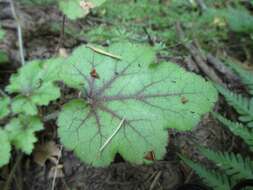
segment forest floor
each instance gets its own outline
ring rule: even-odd
[[[103,6],[91,13],[86,18],[75,21],[71,21],[63,17],[57,8],[53,6],[29,6],[17,3],[16,5],[17,13],[21,19],[26,60],[49,58],[59,54],[59,49],[63,48],[68,52],[79,45],[85,43],[91,43],[103,45],[109,45],[114,42],[127,39],[133,42],[150,44],[156,48],[158,59],[174,62],[188,70],[196,73],[210,80],[226,85],[231,89],[244,93],[245,91],[241,84],[235,76],[230,76],[226,72],[218,70],[214,63],[228,57],[239,62],[245,68],[253,71],[252,39],[245,34],[240,34],[225,27],[223,21],[219,19],[218,13],[214,16],[205,14],[203,7],[191,4],[190,1],[161,1],[159,5],[158,1],[119,1],[118,5],[113,7],[113,0],[110,0]],[[133,165],[126,162],[118,155],[113,164],[106,168],[93,168],[79,161],[72,152],[63,149],[58,165],[49,160],[41,167],[34,162],[34,154],[27,156],[23,155],[19,161],[20,152],[13,152],[13,156],[9,165],[0,170],[0,190],[9,181],[12,190],[46,190],[51,189],[54,178],[52,173],[56,167],[60,167],[54,190],[163,190],[172,190],[184,183],[202,183],[198,176],[189,168],[181,162],[176,153],[183,153],[192,159],[202,163],[209,167],[214,166],[198,153],[195,142],[220,151],[228,150],[244,154],[242,141],[234,136],[208,113],[193,131],[187,132],[169,131],[170,140],[164,159],[149,165]],[[16,72],[20,65],[19,51],[17,41],[16,24],[11,14],[9,5],[4,1],[0,2],[0,23],[6,34],[4,41],[0,45],[7,53],[10,61],[6,64],[0,64],[0,87],[3,88],[8,83],[10,75]],[[39,145],[49,141],[60,146],[56,131],[57,127],[54,121],[50,121],[45,125],[45,130],[39,133]],[[220,98],[215,107],[214,111],[220,111],[230,118],[236,118],[236,112],[225,103],[224,99]],[[231,1],[218,1],[214,3],[207,1],[207,6],[222,9],[228,5]],[[246,3],[241,5],[252,11],[253,6]],[[62,32],[64,21],[64,37]],[[51,148],[58,150],[53,144]]]

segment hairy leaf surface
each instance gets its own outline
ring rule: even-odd
[[[120,153],[126,160],[137,164],[149,162],[146,155],[152,153],[157,160],[163,157],[168,138],[166,128],[175,128],[179,130],[188,130],[193,128],[199,121],[202,115],[210,110],[217,97],[217,93],[213,86],[197,75],[188,72],[173,63],[161,63],[157,65],[149,65],[154,62],[155,54],[151,48],[144,46],[121,43],[113,45],[106,50],[99,49],[89,46],[82,46],[76,49],[70,57],[66,60],[67,64],[65,74],[65,82],[71,87],[77,88],[81,93],[80,98],[71,101],[65,105],[58,119],[59,133],[62,143],[68,148],[75,151],[78,156],[86,162],[95,166],[104,166],[112,162],[116,153]],[[121,122],[122,125],[117,133],[115,132]],[[105,143],[110,139],[109,143]]]
[[[0,98],[0,119],[1,119],[8,115],[10,111],[9,109],[10,99],[5,97],[4,98]]]
[[[17,118],[15,118],[10,121],[11,122],[7,124],[5,129],[12,144],[16,146],[16,148],[20,149],[27,154],[29,154],[33,151],[34,144],[37,140],[36,135],[35,137],[35,132],[39,131],[43,129],[43,125],[39,119],[40,118],[33,116],[29,116],[21,115]]]
[[[81,0],[59,0],[59,6],[62,12],[69,18],[74,20],[75,19],[80,18],[85,16],[89,13],[92,8],[99,6],[106,1],[104,0],[85,0],[87,1]]]
[[[52,59],[46,62],[40,61],[35,61],[28,63],[20,69],[19,69],[18,73],[11,76],[10,83],[6,89],[9,93],[19,93],[13,100],[12,106],[13,112],[18,113],[25,113],[31,115],[36,115],[37,111],[36,105],[48,105],[50,101],[55,100],[60,97],[60,91],[58,87],[53,83],[57,79],[58,75],[57,74],[60,70],[59,64],[61,63],[61,59]]]
[[[5,131],[0,128],[0,145],[1,143],[0,150],[0,167],[1,167],[9,162],[10,156],[11,147],[10,143],[8,139],[8,136]]]

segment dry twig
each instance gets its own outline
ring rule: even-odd
[[[18,17],[17,16],[14,4],[12,0],[9,0],[9,1],[11,8],[12,14],[15,20],[17,26],[17,30],[18,40],[19,48],[21,63],[23,66],[25,63],[24,53],[23,42],[22,31],[20,22]]]

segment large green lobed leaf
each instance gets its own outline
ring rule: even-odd
[[[166,151],[165,149],[168,139],[166,128],[174,128],[180,130],[189,130],[196,126],[203,114],[210,111],[217,98],[217,93],[211,84],[199,76],[188,72],[173,63],[162,63],[150,66],[154,62],[155,56],[154,51],[148,47],[126,43],[111,45],[106,51],[108,55],[100,50],[84,46],[78,47],[66,61],[67,63],[64,82],[71,87],[78,89],[81,93],[81,97],[68,102],[63,108],[59,116],[58,121],[59,128],[58,130],[61,141],[68,149],[72,150],[84,161],[89,164],[96,166],[106,166],[112,162],[116,153],[118,153],[126,160],[136,164],[149,163],[150,159],[147,156],[151,153],[155,159],[161,159]],[[120,128],[118,132],[115,132],[117,128]],[[110,141],[106,143],[110,137]],[[121,127],[118,126],[122,123]]]

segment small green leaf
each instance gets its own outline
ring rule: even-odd
[[[27,97],[19,95],[14,98],[13,99],[11,106],[13,112],[16,113],[25,113],[29,115],[36,115],[37,113],[37,108],[35,103],[34,103]]]
[[[90,11],[90,9],[101,5],[101,4],[105,2],[105,0],[90,0],[86,1],[82,0],[59,0],[59,6],[61,11],[69,18],[73,20],[78,19],[76,18],[81,18],[87,15]]]
[[[33,150],[34,144],[37,140],[36,135],[35,137],[35,132],[39,131],[43,129],[43,125],[38,117],[33,116],[29,116],[21,115],[17,118],[15,118],[10,121],[11,122],[7,124],[5,129],[12,144],[16,146],[16,148],[20,149],[27,154],[31,154],[32,150]]]
[[[8,136],[5,131],[0,128],[0,145],[1,143],[0,150],[0,167],[1,167],[8,163],[10,158],[10,155],[11,147],[10,143],[8,139]]]
[[[196,126],[203,114],[210,111],[217,98],[217,93],[214,87],[208,82],[196,75],[188,72],[173,63],[163,63],[150,67],[150,63],[154,63],[155,53],[150,47],[125,43],[121,43],[113,45],[105,50],[97,51],[98,49],[82,46],[76,49],[70,57],[66,60],[65,81],[69,86],[79,89],[81,92],[81,98],[73,100],[64,106],[58,118],[58,130],[61,141],[67,148],[73,150],[81,159],[89,164],[96,166],[106,166],[112,162],[116,153],[119,153],[125,160],[138,164],[150,162],[146,157],[150,152],[154,153],[155,159],[161,159],[165,153],[168,138],[166,128],[175,128],[179,130],[189,130]],[[123,121],[121,128],[117,131],[118,126]],[[109,143],[107,139],[111,139]]]
[[[60,60],[53,61],[49,60],[47,61],[34,61],[26,64],[26,65],[19,69],[18,73],[11,76],[10,83],[6,89],[9,93],[19,93],[19,95],[14,98],[14,102],[12,106],[15,113],[24,113],[34,115],[38,112],[35,109],[35,105],[48,105],[50,101],[55,100],[60,97],[60,91],[58,87],[53,83],[57,78],[56,72],[58,72],[60,68],[58,70],[53,64],[59,64]],[[52,68],[49,63],[53,63]],[[23,105],[23,108],[18,106]]]
[[[7,116],[10,112],[9,108],[10,100],[9,98],[5,97],[4,98],[0,98],[0,109],[1,107],[0,112],[0,119],[1,119]]]

